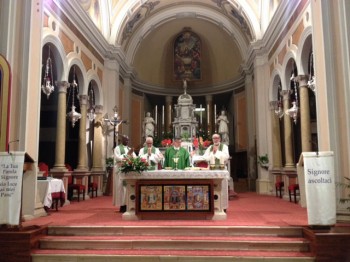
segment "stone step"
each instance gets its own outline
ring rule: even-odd
[[[154,235],[169,235],[174,236],[178,235],[185,236],[240,236],[244,235],[261,236],[287,236],[302,237],[302,227],[285,227],[273,226],[269,227],[263,226],[207,226],[118,226],[61,226],[48,226],[48,235],[58,235],[81,236],[85,235],[98,236],[109,235],[113,236],[118,235]]]

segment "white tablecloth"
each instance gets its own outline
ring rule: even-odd
[[[218,179],[222,180],[221,184],[222,190],[221,190],[223,206],[225,210],[228,206],[228,182],[230,179],[230,173],[226,170],[210,170],[206,169],[198,170],[163,170],[160,170],[143,172],[140,174],[136,172],[131,172],[126,174],[120,173],[122,179],[135,179],[139,180],[152,179],[170,179],[168,180],[175,179]]]
[[[47,180],[38,180],[37,183],[40,199],[45,207],[50,208],[52,205],[52,194],[55,193],[64,193],[65,195],[65,190],[63,182],[61,179],[48,178]]]

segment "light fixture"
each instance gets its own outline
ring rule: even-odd
[[[89,103],[89,106],[87,116],[90,122],[92,122],[96,117],[95,111],[94,94],[93,87],[92,89],[91,83],[90,83],[88,99]]]
[[[310,64],[309,75],[309,79],[307,83],[307,85],[315,94],[316,88],[316,79],[314,75],[313,58],[313,52],[311,52],[310,59]]]
[[[107,114],[105,118],[104,117],[104,122],[108,124],[113,126],[114,128],[114,132],[113,147],[114,149],[117,145],[117,140],[116,138],[118,137],[119,129],[120,124],[125,123],[126,125],[127,121],[125,120],[121,120],[118,114],[118,109],[116,105],[113,109],[114,112],[113,117],[112,117],[109,119]]]
[[[280,120],[283,117],[284,113],[282,107],[283,107],[282,102],[282,89],[280,83],[278,86],[278,92],[277,97],[278,95],[278,100],[276,101],[274,101],[274,108],[275,110],[274,109],[275,114],[279,117]]]
[[[53,79],[52,66],[52,61],[50,57],[50,45],[48,45],[49,50],[48,55],[48,57],[46,61],[44,77],[43,78],[43,83],[41,87],[43,93],[47,95],[47,99],[49,99],[50,94],[54,91],[54,87],[53,83],[54,83]]]
[[[294,62],[293,65],[293,71],[292,75],[290,79],[294,84],[294,91],[295,99],[292,103],[292,107],[291,108],[286,110],[285,113],[290,116],[293,120],[296,125],[297,121],[299,109],[298,104],[297,84],[296,78],[294,75],[295,70],[294,69]]]
[[[77,89],[77,94],[78,92],[78,85],[75,79],[75,67],[74,65],[73,72],[73,81],[70,85],[70,92],[72,95],[72,103],[71,110],[67,115],[68,119],[72,122],[72,127],[74,128],[76,122],[81,118],[81,114],[75,111],[76,107],[74,106],[75,94],[75,89]]]

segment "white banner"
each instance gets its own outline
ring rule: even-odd
[[[305,180],[305,189],[308,220],[309,225],[334,225],[336,222],[336,200],[334,174],[334,159],[333,152],[319,152],[318,154],[313,152],[305,153],[304,151],[303,155]]]
[[[4,152],[0,152],[0,224],[19,225],[20,223],[21,197],[22,199],[22,186],[23,168],[25,152],[14,152],[10,154]]]

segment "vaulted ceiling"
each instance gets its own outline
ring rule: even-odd
[[[108,43],[122,50],[125,57],[125,62],[135,71],[135,85],[144,91],[168,94],[173,92],[177,93],[182,84],[172,78],[172,63],[171,58],[174,39],[185,29],[189,29],[199,36],[203,45],[202,56],[206,66],[202,79],[188,84],[194,93],[217,93],[239,86],[241,82],[240,68],[246,61],[250,44],[261,38],[281,0],[161,0],[78,0],[81,6],[89,15]]]

